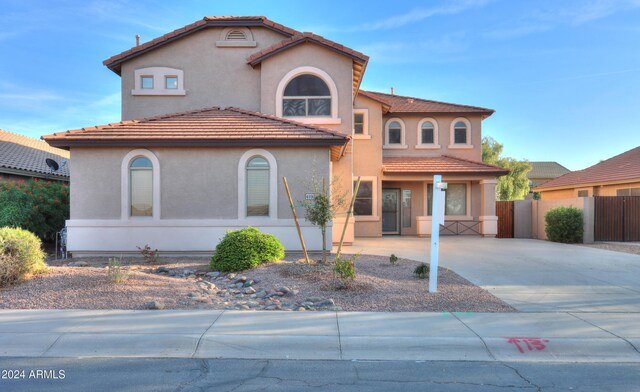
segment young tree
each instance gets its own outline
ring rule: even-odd
[[[494,139],[490,137],[484,137],[482,141],[482,158],[483,162],[499,166],[510,170],[509,174],[499,177],[496,190],[498,200],[506,201],[519,199],[523,199],[529,192],[529,181],[527,175],[532,168],[531,164],[525,160],[520,161],[509,157],[502,157],[503,145],[499,143]]]
[[[321,186],[318,181],[311,181],[310,187],[315,194],[313,199],[304,203],[305,209],[305,219],[317,226],[320,227],[322,235],[323,257],[322,262],[327,263],[326,234],[326,228],[328,223],[332,221],[338,211],[344,204],[344,195],[338,191],[336,185],[339,179],[335,178],[330,187],[326,187],[324,179],[321,180],[322,184]],[[329,188],[333,189],[330,195]]]

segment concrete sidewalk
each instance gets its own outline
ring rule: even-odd
[[[321,359],[338,360],[434,360],[558,362],[640,362],[640,313],[634,313],[439,313],[311,312],[206,311],[42,310],[0,310],[0,356],[26,357],[114,357],[181,358]]]

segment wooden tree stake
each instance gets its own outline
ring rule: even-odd
[[[356,186],[353,194],[351,202],[348,209],[346,218],[338,248],[336,255],[336,258],[340,257],[341,251],[349,221],[350,216],[352,215],[354,206],[361,181],[360,175],[357,180]]]
[[[304,239],[299,224],[295,208],[289,188],[288,183],[286,177],[283,176],[283,180],[284,184],[288,197],[293,216],[297,231],[299,237],[306,262],[310,263],[309,257],[306,248]]]

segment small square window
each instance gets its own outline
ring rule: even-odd
[[[177,76],[166,76],[165,79],[165,88],[168,89],[177,89],[178,87],[178,80]]]
[[[141,76],[141,88],[144,89],[153,89],[154,87],[154,80],[153,76]]]

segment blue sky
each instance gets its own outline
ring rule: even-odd
[[[143,42],[209,15],[263,15],[298,30],[311,31],[368,54],[371,58],[362,87],[386,92],[394,85],[397,94],[488,107],[498,111],[484,122],[483,133],[505,144],[505,155],[532,160],[555,160],[574,170],[586,167],[640,144],[640,0],[498,0],[368,1],[354,2],[323,0],[311,4],[271,1],[70,1],[0,0],[0,125],[3,129],[35,137],[52,132],[117,121],[120,115],[119,77],[103,66],[101,61],[133,46],[135,34],[141,34]]]

